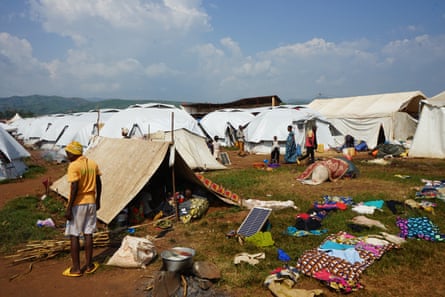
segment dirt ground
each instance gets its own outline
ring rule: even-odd
[[[147,296],[146,286],[154,271],[160,271],[162,263],[160,260],[152,263],[145,269],[125,269],[102,265],[96,273],[78,278],[69,278],[62,276],[61,272],[71,264],[70,256],[67,254],[56,259],[46,260],[34,263],[27,263],[12,265],[10,259],[0,258],[0,286],[2,296],[14,296],[18,297],[25,296],[65,297],[78,296],[117,296],[121,297],[130,296],[136,297],[141,296]],[[44,195],[44,187],[41,181],[47,178],[55,180],[64,175],[66,168],[66,164],[52,164],[40,159],[39,152],[33,152],[34,163],[38,163],[48,168],[46,173],[38,177],[0,185],[0,207],[3,207],[6,202],[19,196],[32,195]],[[256,155],[251,155],[244,157],[238,157],[235,152],[229,152],[231,163],[230,168],[234,169],[247,167],[256,162],[262,162],[266,156]],[[107,248],[95,248],[94,252],[95,260],[101,262],[115,250]],[[174,230],[155,243],[163,249],[169,246],[169,239],[176,235]],[[327,183],[327,185],[321,185],[323,191],[328,190],[335,193],[335,189],[341,189],[343,185],[341,181],[338,183]],[[348,190],[363,188],[364,184],[354,183],[348,185]],[[155,226],[149,226],[148,233],[156,234]],[[269,297],[269,291],[263,291]],[[217,209],[211,209],[208,211],[217,211]],[[368,158],[364,154],[361,158]],[[287,167],[296,165],[283,165]]]

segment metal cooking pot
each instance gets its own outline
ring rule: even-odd
[[[191,268],[193,264],[193,258],[195,254],[195,250],[191,248],[183,247],[175,247],[170,249],[162,251],[161,256],[163,261],[164,267],[167,271],[180,272],[185,271]]]

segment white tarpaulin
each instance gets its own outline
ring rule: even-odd
[[[364,140],[370,148],[375,147],[378,143],[379,133],[384,132],[384,140],[389,141],[404,141],[408,138],[413,136],[416,130],[417,122],[413,115],[418,115],[418,105],[421,100],[426,99],[425,95],[418,91],[409,92],[391,93],[363,96],[339,98],[315,99],[307,106],[318,111],[323,115],[344,135],[351,135],[358,141]]]
[[[422,109],[417,129],[413,139],[409,153],[410,157],[442,158],[445,158],[445,91],[427,100],[422,101]]]
[[[295,141],[303,147],[304,146],[305,130],[309,122],[317,127],[316,133],[318,144],[323,144],[326,149],[336,146],[335,139],[331,132],[336,129],[318,112],[309,108],[299,106],[294,108],[280,107],[268,109],[260,113],[253,119],[249,123],[245,132],[246,139],[247,143],[246,147],[251,152],[261,154],[270,154],[272,146],[273,138],[276,135],[280,145],[280,152],[285,153],[285,144],[288,134],[287,126],[291,125],[294,127]]]
[[[23,148],[21,144],[16,141],[10,134],[1,127],[0,128],[0,179],[8,179],[20,177],[27,169],[26,165],[23,161],[23,159],[31,155]]]
[[[204,116],[199,122],[202,128],[205,132],[210,138],[214,139],[215,136],[218,136],[222,145],[226,146],[230,146],[232,141],[235,139],[229,139],[230,137],[227,130],[229,127],[229,123],[234,129],[238,129],[239,125],[243,126],[250,122],[255,116],[248,111],[243,110],[239,109],[223,109],[211,112]]]

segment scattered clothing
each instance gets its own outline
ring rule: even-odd
[[[382,229],[386,231],[387,230],[386,226],[379,221],[378,220],[370,219],[365,216],[357,216],[353,218],[352,217],[351,221],[356,224],[363,225],[370,227],[374,227],[374,226]]]
[[[249,242],[250,242],[259,247],[263,247],[270,246],[274,245],[274,241],[273,241],[271,232],[265,231],[267,232],[258,232],[253,235],[249,236],[244,239]]]
[[[259,259],[265,259],[265,253],[250,254],[248,253],[238,253],[240,254],[236,254],[234,258],[234,264],[236,265],[241,263],[242,262],[246,262],[252,265],[255,265],[259,263]]]
[[[441,234],[438,226],[433,223],[429,218],[425,217],[414,217],[406,219],[398,217],[396,220],[396,224],[400,230],[399,236],[402,238],[414,238],[423,239],[429,241],[436,241],[441,242],[445,241],[445,234]]]

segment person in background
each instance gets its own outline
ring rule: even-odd
[[[316,141],[315,134],[312,128],[307,131],[305,142],[305,143],[306,152],[302,156],[298,158],[298,163],[308,157],[310,157],[309,161],[310,163],[311,164],[315,162],[315,151]]]
[[[298,157],[297,149],[292,125],[287,126],[288,133],[289,131],[286,141],[286,146],[284,159],[285,163],[294,163],[298,161],[297,157]]]
[[[206,141],[207,146],[213,156],[214,153],[214,149],[213,140],[210,138],[209,137]]]
[[[219,138],[216,134],[214,137],[213,146],[213,155],[215,159],[219,161],[220,159],[220,147]]]
[[[67,170],[67,177],[70,184],[70,193],[65,214],[67,220],[65,232],[65,236],[70,236],[72,266],[63,271],[63,276],[76,277],[81,276],[83,272],[89,274],[95,272],[100,264],[92,262],[93,248],[93,241],[92,234],[96,231],[97,211],[100,207],[101,194],[102,192],[101,172],[96,162],[83,156],[83,146],[78,142],[71,142],[64,148],[70,163]],[[86,263],[85,268],[81,270],[80,263],[80,246],[79,237],[83,234],[85,241],[85,247],[84,245]]]
[[[238,155],[240,156],[244,156],[246,155],[245,150],[245,146],[244,148],[245,142],[245,137],[243,129],[244,131],[244,129],[242,125],[239,125],[239,129],[236,132],[236,137],[238,142],[239,148]]]
[[[129,132],[128,128],[121,128],[121,134],[123,138],[130,138]]]
[[[274,136],[273,139],[273,141],[271,155],[270,160],[271,158],[271,164],[279,164],[280,154],[280,147],[277,138],[277,136]]]

